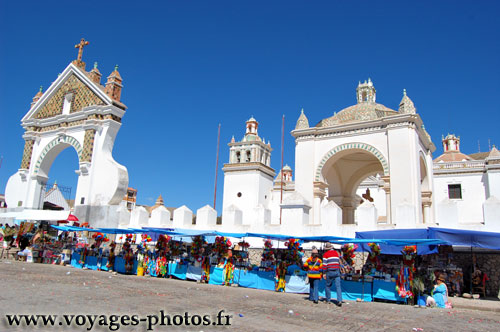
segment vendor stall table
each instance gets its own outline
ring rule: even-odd
[[[186,278],[187,280],[191,280],[200,281],[202,276],[202,269],[201,267],[197,267],[192,265],[188,265],[187,268],[186,274]]]
[[[182,280],[186,280],[187,269],[188,267],[187,265],[178,263],[172,263],[168,264],[168,275],[169,275]]]
[[[389,282],[382,280],[374,279],[373,284],[373,298],[382,300],[400,302],[406,302],[406,300],[400,297],[396,292],[396,282]]]
[[[224,268],[215,267],[211,267],[210,269],[210,273],[209,284],[218,285],[222,285],[224,282]]]

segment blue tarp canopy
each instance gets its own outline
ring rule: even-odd
[[[286,241],[292,238],[297,238],[292,236],[287,235],[275,234],[255,233],[247,233],[247,236],[250,237],[255,237],[268,239],[282,241]]]
[[[99,230],[82,227],[70,226],[61,226],[51,225],[52,228],[62,231],[78,232],[82,231],[99,232]]]
[[[143,229],[128,229],[108,228],[100,228],[95,230],[96,231],[108,234],[131,234],[146,233],[147,231]]]
[[[393,229],[391,230],[368,231],[362,232],[356,232],[356,238],[363,239],[376,239],[383,240],[387,243],[380,243],[381,252],[384,254],[400,255],[403,248],[407,245],[417,245],[417,253],[420,255],[437,253],[437,243],[428,241],[428,229]],[[360,250],[370,252],[371,250],[367,244],[360,244]]]
[[[435,239],[439,239],[447,242],[452,245],[459,245],[466,246],[500,250],[500,233],[479,231],[467,230],[452,229],[442,228],[437,228],[429,227],[429,238]]]
[[[217,231],[214,233],[218,236],[230,237],[237,238],[241,238],[248,237],[248,234],[246,233],[239,233],[221,232]]]
[[[330,236],[308,236],[304,237],[299,237],[297,238],[306,242],[333,242],[337,243],[337,241],[342,241],[342,242],[346,241],[355,240],[354,239],[342,237]],[[344,242],[347,243],[352,243],[350,242]]]

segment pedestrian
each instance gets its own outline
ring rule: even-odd
[[[307,259],[307,260],[304,264],[304,268],[307,272],[307,276],[309,280],[310,289],[309,300],[317,304],[319,299],[319,282],[321,278],[322,274],[322,267],[323,269],[322,261],[319,257],[318,250],[313,246],[311,257]]]
[[[337,294],[337,300],[336,305],[340,307],[342,306],[341,274],[340,267],[340,257],[337,251],[333,249],[333,245],[330,243],[326,243],[325,247],[327,250],[323,256],[323,277],[326,281],[325,290],[326,300],[327,304],[331,302],[331,287],[335,281],[335,285]]]

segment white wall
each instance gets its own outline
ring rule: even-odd
[[[243,224],[250,224],[254,218],[254,208],[260,205],[267,207],[271,200],[271,191],[273,180],[271,177],[259,171],[253,170],[248,171],[226,172],[224,179],[223,210],[225,210],[232,205],[236,206],[243,214]],[[238,197],[238,193],[241,193],[241,197]]]
[[[439,203],[448,198],[448,184],[461,184],[462,192],[462,199],[453,199],[457,206],[458,210],[458,223],[463,224],[478,224],[483,222],[483,204],[486,199],[485,180],[485,175],[478,173],[471,173],[473,174],[447,175],[434,175],[434,192],[435,202],[438,202],[438,206],[435,208],[439,208]],[[438,218],[437,222],[440,222]]]

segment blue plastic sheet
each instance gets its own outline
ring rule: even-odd
[[[186,275],[186,279],[191,280],[201,281],[202,272],[202,268],[200,267],[196,267],[192,265],[188,265],[187,268]]]
[[[254,271],[242,270],[240,274],[239,275],[239,281],[238,279],[239,286],[249,288],[258,288],[258,278],[257,271]]]
[[[126,273],[125,268],[125,262],[123,257],[121,256],[116,256],[115,258],[114,271],[124,274]],[[137,260],[134,260],[133,268],[132,269],[131,274],[137,274],[137,267],[138,263]]]
[[[173,263],[169,264],[168,274],[179,279],[185,280],[186,278],[187,269],[187,265],[184,264]]]
[[[258,271],[257,274],[258,278],[257,279],[257,288],[260,289],[269,290],[274,291],[276,282],[275,279],[275,272],[273,271]]]
[[[217,232],[213,232],[218,236],[230,237],[237,238],[241,238],[246,237],[249,235],[246,233],[237,233],[223,232],[215,231]]]
[[[86,259],[85,266],[89,269],[93,270],[97,270],[97,265],[98,257],[94,256],[88,256]]]
[[[373,279],[373,298],[383,300],[401,302],[405,302],[405,299],[401,298],[396,292],[395,288],[397,283],[393,282],[388,282],[381,280]]]
[[[441,228],[437,228],[429,227],[429,237],[435,239],[445,241],[452,245],[458,245],[491,249],[500,250],[500,233],[493,232],[489,232],[466,230],[453,229]]]
[[[79,263],[81,255],[79,253],[75,252],[73,252],[73,254],[71,256],[71,266],[76,267],[74,268],[79,268],[81,269],[83,267],[82,264]]]
[[[222,268],[214,267],[210,269],[210,273],[209,284],[218,285],[222,285],[224,281],[224,279],[223,275],[224,269]]]
[[[290,293],[303,293],[308,294],[309,292],[309,284],[306,283],[306,275],[286,275],[285,278],[286,283],[285,286],[285,292]]]
[[[269,239],[273,240],[286,241],[292,238],[296,238],[295,237],[287,235],[275,234],[255,233],[247,233],[247,236],[250,237],[255,237]]]
[[[401,255],[401,252],[406,245],[417,245],[417,254],[421,255],[428,254],[437,253],[437,245],[422,244],[418,244],[422,240],[428,240],[428,233],[427,229],[393,229],[391,230],[370,231],[362,232],[356,232],[356,238],[363,239],[372,239],[383,240],[386,242],[393,240],[393,245],[384,243],[380,243],[381,253],[386,254]],[[368,245],[360,242],[359,247],[360,251],[370,252],[371,251]],[[396,242],[401,241],[408,241],[406,242]]]
[[[359,298],[365,301],[370,302],[373,300],[372,295],[372,284],[354,281],[341,280],[342,296],[343,300],[350,300],[355,301]],[[324,297],[326,296],[325,292],[326,282],[323,278],[319,284],[319,296]],[[332,299],[336,299],[336,287],[334,282],[331,288],[331,295]]]

